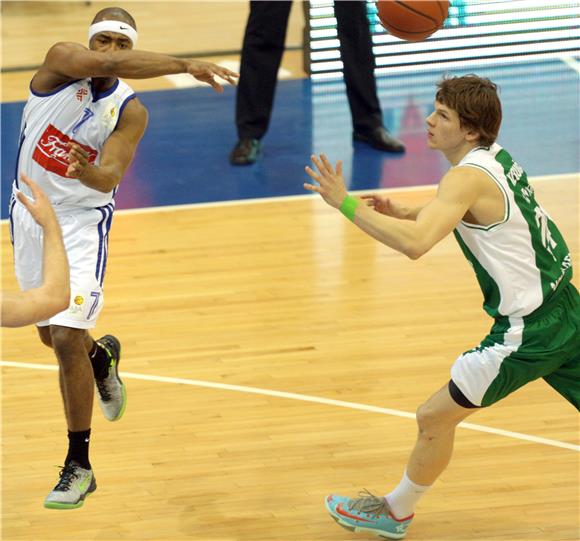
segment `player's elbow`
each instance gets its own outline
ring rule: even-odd
[[[412,260],[416,260],[423,256],[429,249],[423,243],[415,242],[411,242],[406,245],[402,251],[408,258]]]
[[[49,283],[39,291],[39,306],[43,306],[43,315],[41,319],[47,319],[55,315],[68,309],[70,301],[70,288],[63,285],[65,284],[55,284],[53,285]]]
[[[107,194],[111,192],[118,186],[121,181],[122,177],[121,175],[114,172],[108,172],[102,176],[97,183],[93,186],[96,191]]]
[[[117,185],[116,183],[112,183],[106,182],[108,183],[103,183],[103,184],[96,187],[95,186],[95,190],[100,192],[106,194],[110,193]]]
[[[92,57],[92,63],[90,67],[95,76],[108,77],[119,77],[119,73],[122,69],[121,60],[115,51],[106,51]]]
[[[412,260],[416,260],[420,258],[420,257],[424,254],[416,250],[408,249],[403,252],[408,258]]]

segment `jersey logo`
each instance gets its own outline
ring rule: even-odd
[[[556,262],[558,260],[552,251],[557,247],[557,242],[555,241],[549,228],[549,217],[544,210],[538,204],[534,209],[536,226],[539,228],[540,232],[542,244]]]
[[[84,145],[72,139],[61,132],[50,123],[37,143],[33,155],[33,159],[42,167],[46,170],[55,173],[60,176],[66,177],[66,172],[69,165],[68,155],[69,153],[69,144],[72,142],[76,143],[89,153],[88,162],[93,165],[98,155],[98,151],[86,145]]]
[[[85,88],[80,88],[76,93],[76,98],[77,100],[82,102],[84,97],[87,95],[88,95],[88,90]]]

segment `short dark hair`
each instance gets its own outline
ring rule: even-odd
[[[109,7],[101,10],[97,13],[93,19],[91,24],[92,24],[106,20],[116,20],[121,21],[128,24],[137,30],[137,26],[134,19],[127,11],[122,8],[116,7]]]
[[[452,109],[458,114],[461,127],[479,132],[479,143],[485,146],[489,146],[494,143],[497,138],[502,118],[502,110],[499,98],[497,85],[488,79],[473,74],[457,77],[445,76],[437,85],[436,101]]]

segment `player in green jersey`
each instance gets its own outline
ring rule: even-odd
[[[417,502],[445,469],[451,459],[456,425],[480,408],[490,406],[530,381],[542,378],[574,406],[580,409],[580,295],[571,283],[572,267],[570,253],[557,227],[537,201],[524,171],[501,146],[495,143],[503,115],[496,85],[487,79],[469,76],[444,78],[438,85],[434,111],[427,119],[428,145],[443,153],[452,166],[440,181],[436,196],[424,207],[407,208],[387,198],[372,196],[360,199],[350,196],[346,190],[340,161],[334,167],[324,155],[312,156],[313,168],[306,166],[306,172],[316,184],[304,183],[306,189],[320,194],[328,204],[338,209],[368,235],[413,259],[418,259],[449,234],[454,233],[463,252],[473,266],[484,296],[484,310],[494,318],[492,329],[479,346],[459,356],[451,369],[451,380],[426,401],[417,411],[418,437],[399,486],[382,498],[369,494],[354,499],[333,495],[326,497],[326,508],[339,524],[355,531],[368,531],[393,539],[403,539],[412,520]]]

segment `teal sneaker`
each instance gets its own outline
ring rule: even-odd
[[[102,379],[95,378],[96,385],[101,409],[106,419],[110,421],[118,421],[123,415],[126,408],[127,398],[125,386],[118,374],[118,367],[121,355],[121,346],[119,340],[115,337],[111,335],[106,335],[97,340],[97,344],[107,353],[108,361],[108,373],[106,377]]]
[[[401,519],[395,518],[391,513],[385,497],[378,497],[365,490],[361,493],[359,498],[352,498],[334,495],[327,496],[325,503],[326,508],[334,520],[341,526],[353,532],[369,532],[386,539],[403,539],[414,515]]]
[[[97,487],[94,475],[92,470],[83,469],[74,461],[61,468],[59,481],[52,491],[47,496],[44,503],[44,507],[50,509],[75,509],[82,506],[87,495],[95,491]]]

